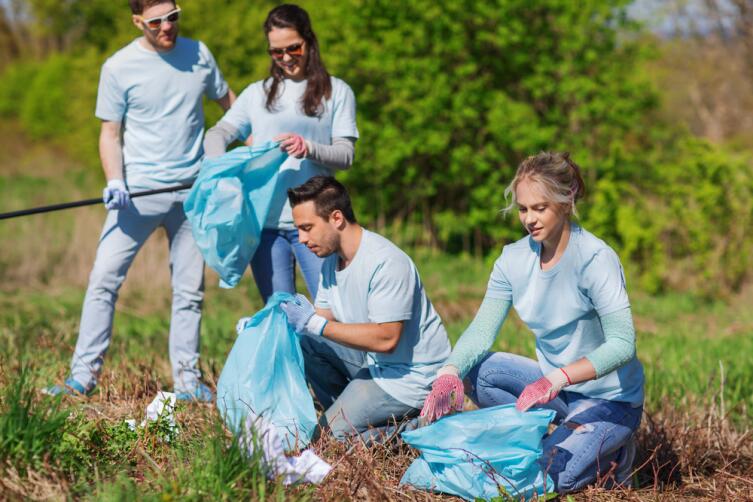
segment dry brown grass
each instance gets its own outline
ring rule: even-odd
[[[635,462],[635,486],[630,489],[607,490],[602,486],[609,480],[603,479],[595,486],[571,496],[578,501],[616,501],[753,500],[753,431],[748,424],[735,426],[716,396],[710,396],[707,403],[688,402],[682,409],[666,404],[660,409],[645,413],[638,437],[638,452]],[[327,479],[313,491],[315,500],[380,501],[398,501],[459,500],[448,496],[423,492],[399,485],[400,478],[418,453],[398,440],[386,445],[345,445],[330,438],[322,438],[311,446],[335,468]],[[88,400],[73,399],[90,420],[116,423],[128,418],[142,419],[145,408],[159,390],[166,387],[160,376],[165,373],[151,364],[134,365],[121,361],[106,366],[95,394]],[[11,465],[0,466],[0,500],[62,500],[68,497],[67,481],[52,469],[47,472],[27,472],[22,475]],[[154,472],[167,477],[174,466],[169,447],[150,444],[135,448],[130,454],[135,467],[129,473],[136,484],[151,483],[145,473]],[[181,436],[187,438],[210,434],[218,419],[215,407],[207,405],[192,405],[179,411],[176,418],[181,428]],[[7,384],[7,378],[16,368],[0,368],[0,384]],[[302,488],[291,488],[288,492],[292,499]]]
[[[630,489],[608,490],[602,487],[608,480],[604,479],[594,487],[572,495],[575,500],[596,501],[634,500],[639,501],[674,500],[753,500],[753,442],[750,429],[741,431],[734,428],[726,417],[719,414],[719,409],[712,406],[709,410],[692,412],[676,410],[668,407],[656,413],[645,415],[638,439],[639,443],[634,476],[637,486]],[[393,501],[458,500],[451,497],[430,494],[399,486],[399,480],[416,455],[415,451],[400,443],[389,446],[356,446],[349,451],[342,445],[331,439],[324,439],[314,446],[329,461],[335,465],[335,470],[317,490],[317,495],[323,500],[342,500]]]
[[[634,466],[636,486],[630,489],[608,490],[602,487],[608,480],[603,480],[594,487],[572,495],[575,500],[596,501],[753,500],[753,430],[734,426],[718,404],[712,402],[707,408],[699,406],[682,410],[669,406],[645,414],[638,438],[638,451]],[[322,438],[311,446],[334,467],[332,473],[315,491],[316,500],[397,501],[459,500],[452,497],[423,492],[399,485],[400,478],[418,453],[398,440],[386,445],[345,445],[330,438]],[[94,419],[118,420],[141,416],[145,407],[162,386],[156,371],[145,366],[138,371],[125,366],[120,366],[104,373],[98,392],[86,405],[87,413]],[[184,434],[206,434],[217,415],[213,407],[199,406],[184,410],[177,417]],[[40,480],[9,480],[31,496],[33,491],[52,488]],[[161,458],[154,458],[161,469],[168,467]],[[299,490],[294,488],[289,493],[294,494]]]

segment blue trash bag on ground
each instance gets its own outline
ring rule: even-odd
[[[510,404],[461,413],[443,418],[432,424],[418,429],[402,433],[403,440],[421,453],[403,475],[401,482],[422,489],[456,495],[469,500],[483,499],[488,500],[505,493],[516,500],[553,491],[553,483],[550,477],[543,472],[537,460],[542,456],[542,439],[555,415],[553,410],[537,409],[522,413]]]
[[[233,287],[238,283],[249,263],[258,245],[261,233],[277,183],[279,168],[288,155],[279,149],[279,143],[266,143],[257,147],[239,147],[221,156],[204,160],[200,172],[184,204],[185,213],[191,224],[194,238],[207,264],[219,274],[222,287]]]
[[[261,416],[276,428],[288,450],[305,447],[309,443],[318,421],[312,397],[309,392],[304,372],[304,360],[298,336],[288,323],[286,315],[278,305],[283,302],[293,300],[293,294],[278,292],[271,297],[265,307],[250,319],[238,336],[230,352],[217,384],[217,407],[228,428],[236,434],[241,434],[245,417],[251,411],[257,416]]]

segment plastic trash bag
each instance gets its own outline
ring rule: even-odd
[[[155,397],[146,409],[146,417],[137,427],[144,428],[148,422],[157,422],[162,418],[171,434],[174,434],[178,432],[174,414],[177,400],[175,393],[159,391]],[[131,430],[136,431],[137,425],[135,419],[126,419],[125,422]]]
[[[244,423],[244,430],[240,440],[251,458],[260,449],[269,479],[279,478],[285,486],[300,483],[320,484],[333,468],[328,463],[315,454],[313,450],[309,449],[303,450],[299,456],[286,456],[284,442],[279,436],[277,428],[268,423],[264,418],[249,412]]]
[[[261,416],[276,429],[287,449],[301,448],[308,444],[317,424],[317,417],[304,374],[304,360],[298,336],[288,323],[286,315],[279,307],[280,302],[293,300],[293,294],[278,292],[271,297],[266,306],[249,320],[238,336],[221,373],[217,387],[217,407],[228,428],[237,434],[241,434],[245,417],[251,412],[256,416]]]
[[[184,204],[185,213],[191,224],[194,238],[207,264],[219,274],[222,287],[233,287],[238,283],[249,263],[258,245],[261,233],[277,183],[279,168],[288,155],[279,149],[279,143],[266,143],[257,147],[243,147],[237,148],[219,157],[204,160],[199,174]]]
[[[482,499],[489,500],[505,492],[516,500],[522,497],[528,498],[553,491],[553,483],[550,477],[543,472],[537,461],[542,456],[542,438],[555,414],[553,410],[537,409],[522,413],[515,409],[514,404],[492,407],[458,414],[443,418],[428,426],[402,433],[403,440],[422,453],[408,468],[401,480],[401,484],[408,484],[421,489],[437,491],[459,496],[469,500]]]

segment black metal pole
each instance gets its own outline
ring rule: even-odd
[[[4,213],[0,213],[0,220],[7,219],[29,215],[56,211],[61,210],[91,205],[102,204],[103,202],[102,198],[93,198],[77,201],[51,205]],[[193,183],[182,185],[133,193],[129,193],[131,198],[141,197],[163,193],[172,192],[191,188]]]

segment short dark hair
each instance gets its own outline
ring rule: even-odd
[[[177,3],[173,0],[129,0],[129,4],[133,14],[135,15],[139,15],[143,14],[144,10],[148,8],[163,3],[167,3],[169,2],[175,5]]]
[[[353,211],[350,197],[345,187],[333,177],[320,175],[311,178],[303,184],[294,188],[288,189],[288,197],[291,207],[310,201],[314,201],[317,215],[328,221],[331,213],[336,210],[340,210],[349,223],[356,223],[356,218]]]

